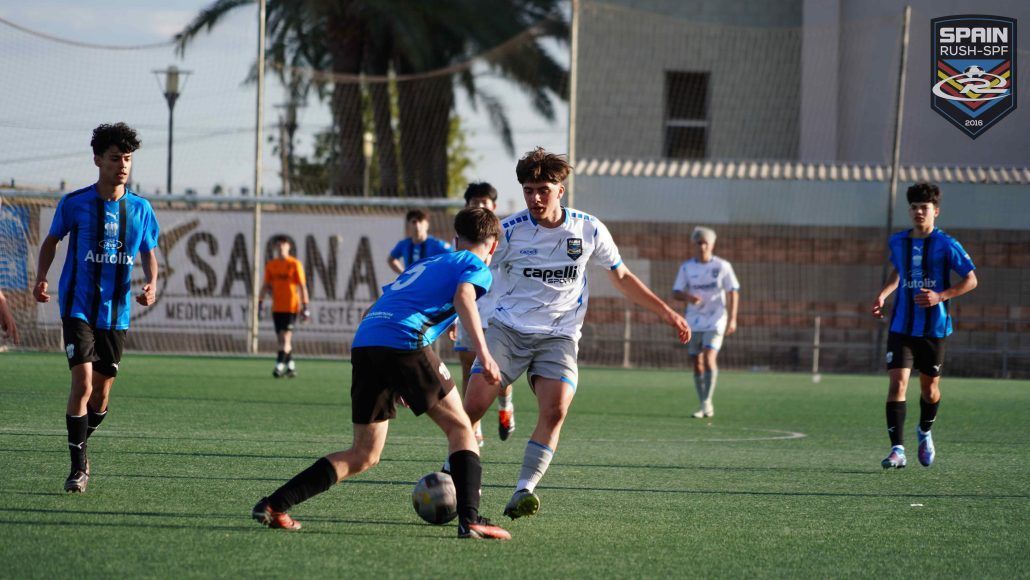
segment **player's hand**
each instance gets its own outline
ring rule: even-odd
[[[480,352],[478,355],[478,361],[482,369],[482,374],[489,384],[499,384],[501,378],[498,365],[496,362],[488,352]]]
[[[940,294],[932,290],[925,288],[920,288],[920,294],[915,296],[914,301],[917,305],[926,308],[938,305],[941,301]]]
[[[737,330],[737,322],[735,319],[729,321],[725,332],[726,336],[734,334]]]
[[[670,315],[667,322],[676,329],[679,339],[682,344],[689,343],[692,333],[689,325],[683,317],[670,309]]]
[[[47,292],[48,287],[48,283],[45,279],[37,282],[36,286],[34,287],[33,294],[36,300],[41,303],[46,303],[50,301],[50,296]]]
[[[7,310],[3,310],[0,314],[0,325],[6,337],[10,339],[15,345],[19,344],[20,340],[16,324],[11,314]]]
[[[700,296],[695,295],[691,294],[686,294],[685,297],[686,301],[690,304],[695,305],[700,304],[702,300]]]
[[[301,321],[305,323],[310,321],[311,318],[310,311],[307,307],[302,308],[301,317]]]
[[[457,325],[455,324],[449,328],[448,333],[448,338],[453,342],[457,342]]]
[[[140,294],[137,295],[136,302],[143,306],[148,306],[156,302],[156,295],[155,290],[152,284],[145,284],[142,288]]]
[[[879,319],[883,319],[885,315],[883,311],[884,303],[884,299],[880,297],[877,297],[873,304],[872,309],[872,316]]]

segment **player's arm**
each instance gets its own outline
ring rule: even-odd
[[[56,253],[56,250],[60,240],[56,237],[52,235],[48,235],[43,241],[40,247],[37,263],[36,278],[33,294],[36,300],[43,303],[49,302],[50,296],[47,292],[48,286],[47,275]]]
[[[623,264],[619,264],[615,269],[608,272],[613,285],[632,302],[658,315],[663,321],[676,329],[681,343],[687,343],[691,335],[690,327],[682,317],[657,296]]]
[[[726,336],[731,335],[737,331],[737,317],[739,302],[739,291],[733,290],[727,292],[727,297],[729,317],[726,330]]]
[[[888,296],[895,291],[899,283],[900,277],[896,269],[892,268],[884,285],[874,301],[872,308],[872,315],[877,318],[884,318],[883,306],[885,301]]]
[[[310,319],[309,302],[309,292],[306,283],[303,282],[299,284],[301,303],[301,312],[302,320],[306,321]]]
[[[974,271],[970,271],[959,283],[952,287],[939,293],[927,288],[920,288],[920,294],[915,296],[914,301],[918,306],[925,307],[930,307],[935,306],[941,302],[960,296],[969,292],[976,288],[979,283]]]
[[[140,305],[147,306],[153,304],[156,300],[156,287],[159,267],[157,258],[156,249],[149,250],[140,252],[141,263],[144,273],[145,282],[136,300]]]
[[[401,274],[404,270],[402,262],[398,259],[393,257],[388,257],[387,263],[392,270],[397,274]]]
[[[459,284],[453,298],[453,303],[458,316],[470,337],[478,359],[483,368],[483,374],[488,383],[493,384],[499,383],[500,379],[499,368],[489,352],[483,332],[480,318],[476,304],[477,295],[475,286],[467,281]]]
[[[19,344],[19,336],[16,324],[5,296],[0,290],[0,329],[4,332],[6,336],[10,338],[15,345]]]

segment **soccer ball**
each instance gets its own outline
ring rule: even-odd
[[[964,75],[969,78],[981,78],[986,72],[980,67],[976,65],[968,66],[964,71]]]
[[[415,511],[422,519],[431,524],[441,525],[451,521],[457,516],[456,493],[454,484],[450,475],[442,472],[434,472],[426,475],[419,480],[412,493],[412,503]]]

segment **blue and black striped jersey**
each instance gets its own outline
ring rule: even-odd
[[[66,195],[59,202],[48,234],[58,239],[69,236],[69,245],[59,286],[59,304],[62,318],[76,318],[101,329],[128,329],[130,321],[130,278],[136,253],[149,251],[157,246],[159,234],[158,222],[149,202],[128,190],[117,201],[107,201],[100,197],[94,185]]]
[[[900,276],[889,331],[910,336],[942,338],[951,334],[953,329],[947,302],[943,301],[934,307],[924,308],[916,305],[914,300],[923,287],[940,293],[951,287],[950,274],[953,270],[963,278],[976,268],[970,257],[957,240],[936,228],[924,239],[910,237],[911,230],[896,233],[889,239],[890,261]]]

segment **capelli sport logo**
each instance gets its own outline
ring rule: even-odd
[[[932,19],[931,24],[931,107],[972,139],[977,138],[1017,108],[1017,22],[1014,18],[986,15],[956,15]]]

